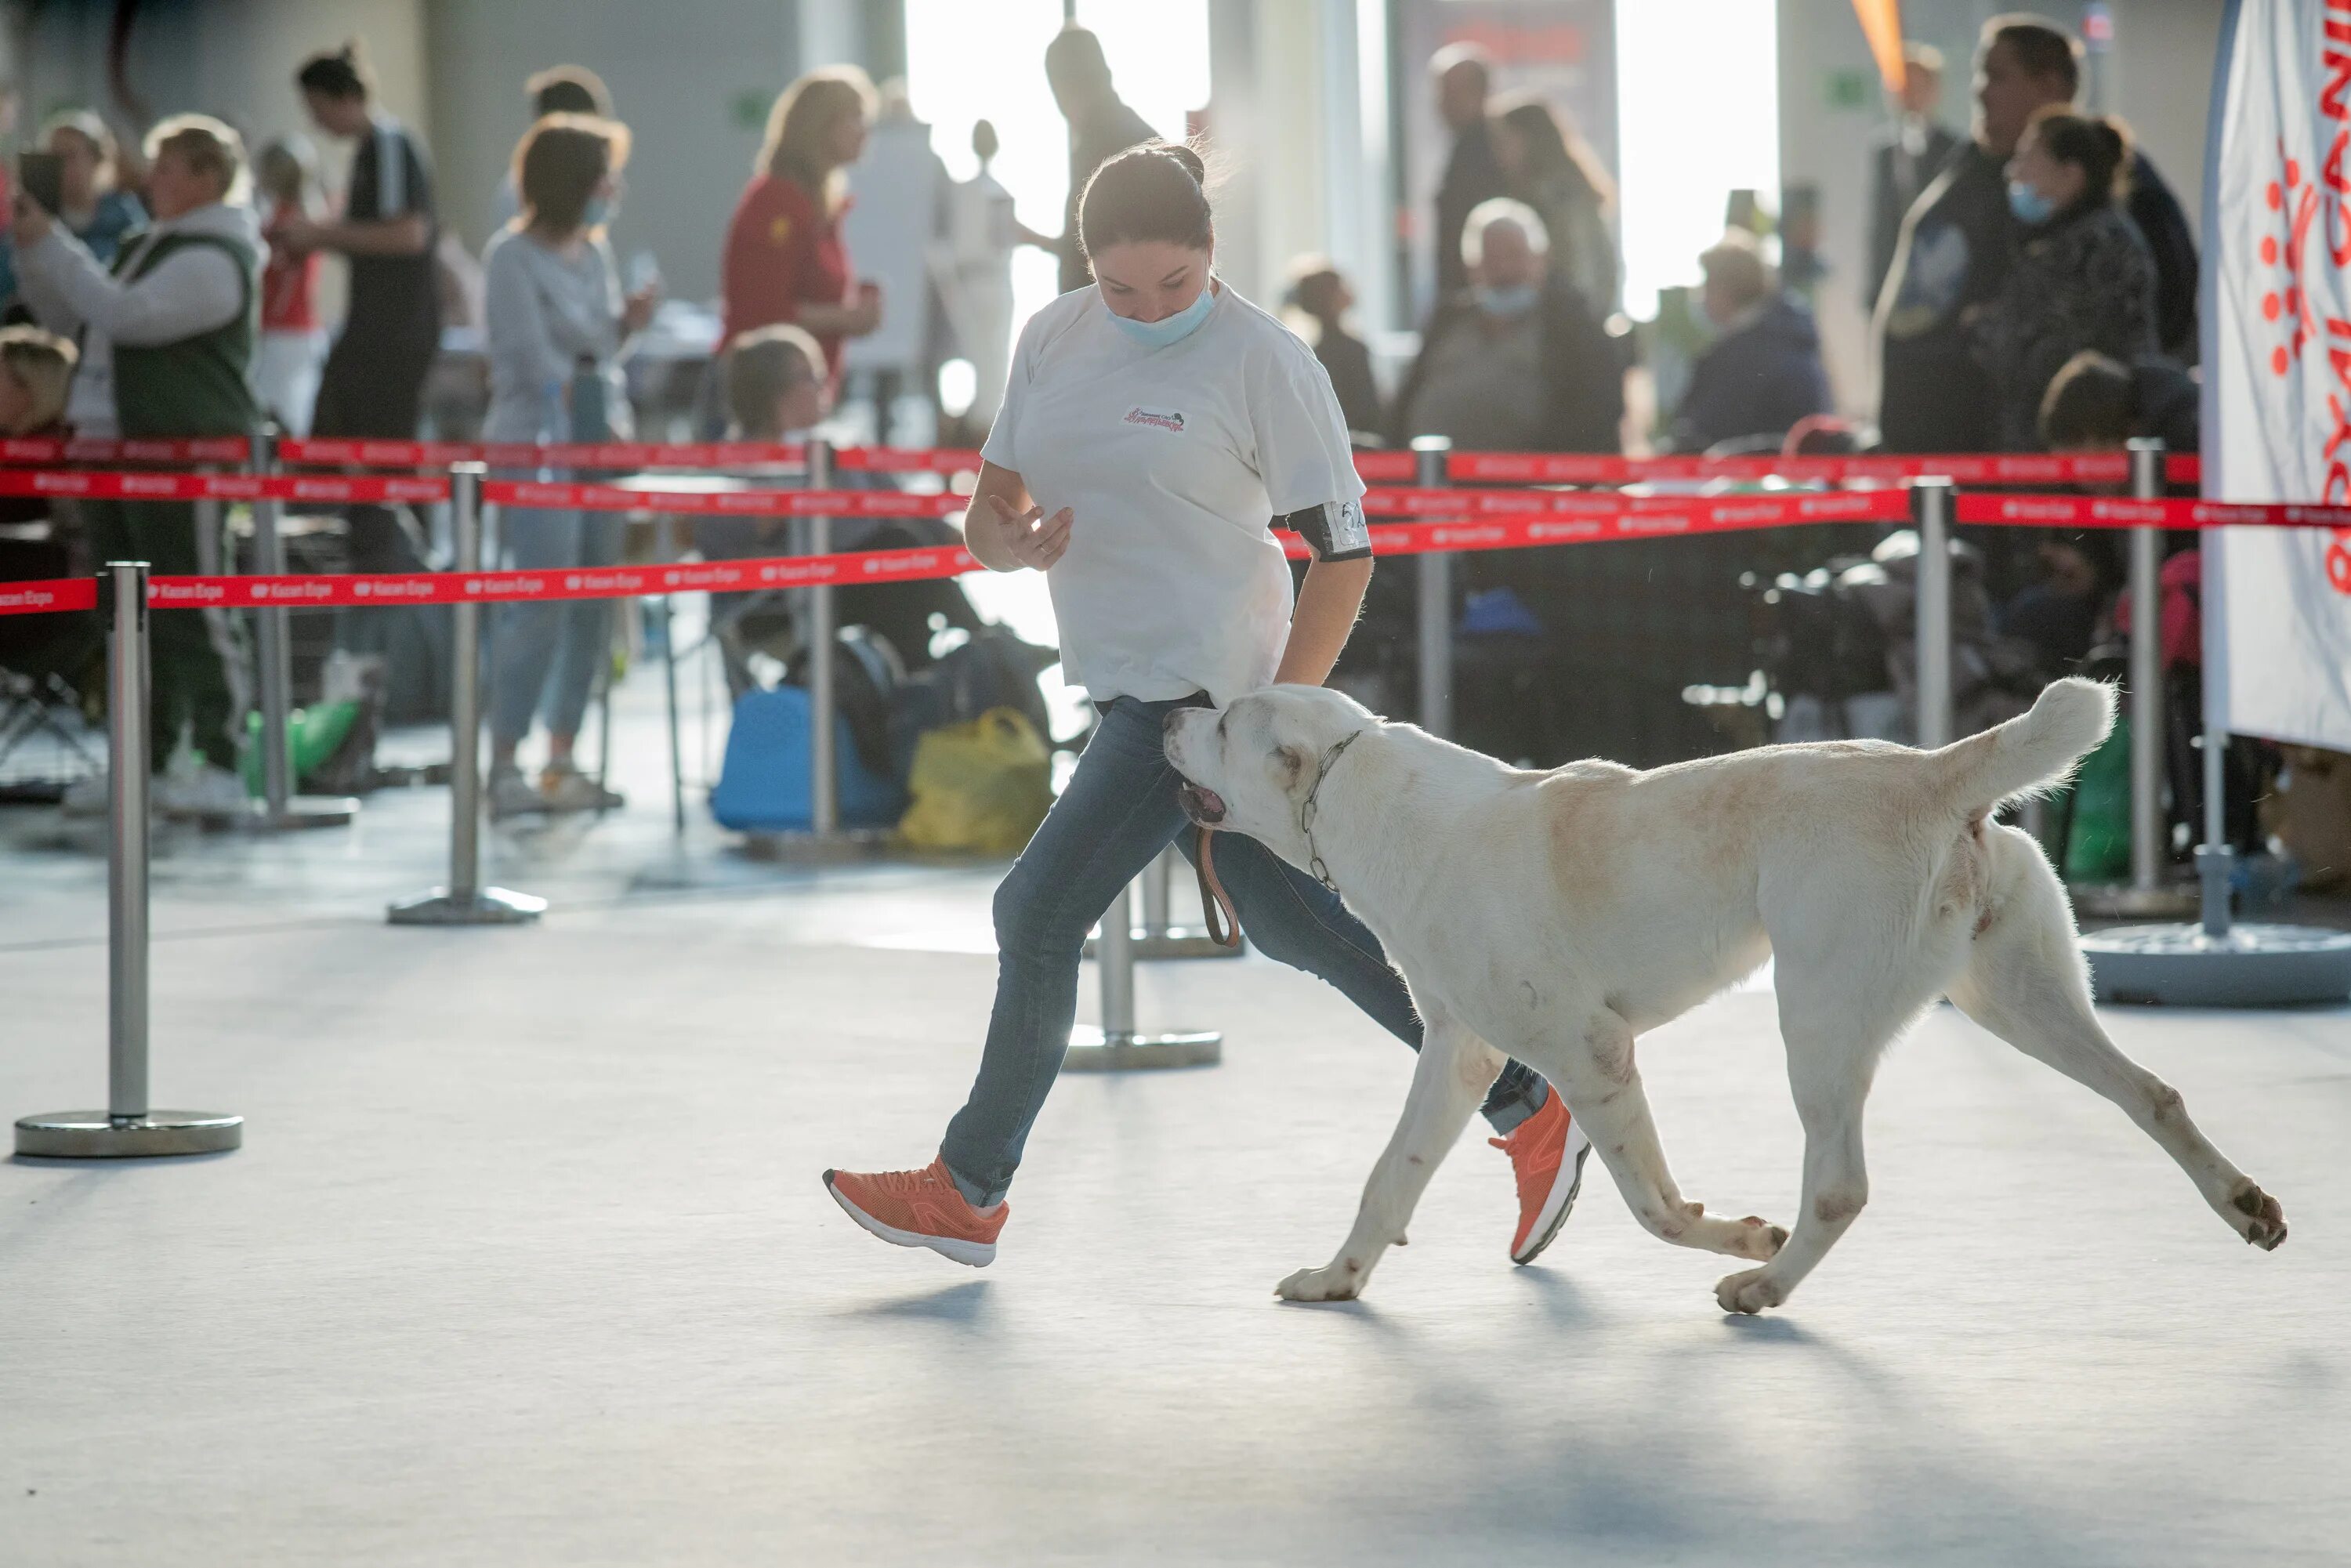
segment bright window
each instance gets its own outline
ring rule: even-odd
[[[1625,308],[1634,318],[1654,318],[1660,287],[1698,282],[1697,256],[1722,235],[1727,199],[1733,190],[1751,189],[1774,207],[1779,199],[1777,6],[1770,0],[1616,0],[1622,243],[1625,263]]]

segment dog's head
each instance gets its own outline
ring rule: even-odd
[[[1237,699],[1223,709],[1176,709],[1165,721],[1166,756],[1186,782],[1180,795],[1186,816],[1198,826],[1228,830],[1259,840],[1289,862],[1304,867],[1312,857],[1300,820],[1301,806],[1319,778],[1324,758],[1345,738],[1382,721],[1344,695],[1322,687],[1282,685],[1265,688]]]

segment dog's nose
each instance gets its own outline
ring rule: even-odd
[[[1163,736],[1170,739],[1174,737],[1179,719],[1186,710],[1179,708],[1169,712],[1163,719]]]

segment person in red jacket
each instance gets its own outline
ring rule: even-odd
[[[730,223],[722,265],[723,342],[731,343],[746,332],[781,322],[798,326],[816,339],[825,357],[828,379],[837,387],[845,340],[869,334],[881,324],[883,301],[877,284],[854,279],[838,222],[846,204],[844,168],[862,152],[873,114],[875,97],[866,75],[852,66],[812,71],[789,87],[773,106],[762,148]]]

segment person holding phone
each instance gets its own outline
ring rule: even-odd
[[[1203,835],[1187,824],[1162,739],[1165,717],[1182,707],[1220,705],[1270,683],[1323,683],[1349,636],[1373,571],[1370,545],[1347,431],[1328,377],[1305,343],[1213,275],[1214,229],[1199,158],[1187,147],[1151,143],[1108,159],[1085,186],[1078,229],[1096,281],[1048,305],[1023,329],[966,525],[967,546],[990,570],[1045,572],[1062,634],[1063,666],[1103,715],[1070,782],[996,894],[999,980],[977,1082],[929,1166],[914,1171],[823,1173],[826,1188],[855,1222],[883,1239],[984,1267],[1009,1213],[1004,1196],[1068,1047],[1084,937],[1115,895],[1173,841],[1196,862]],[[1249,839],[1217,837],[1215,863],[1250,935],[1267,955],[1322,977],[1415,1050],[1422,1031],[1407,989],[1371,933],[1330,889]],[[1520,1217],[1510,1250],[1519,1263],[1538,1255],[1565,1218],[1588,1144],[1541,1078],[1515,1062],[1499,1078],[1485,1106],[1520,1176]],[[1315,557],[1295,598],[1277,523],[1303,536]]]
[[[792,83],[772,106],[762,148],[729,225],[722,263],[723,344],[756,329],[778,323],[795,324],[814,337],[825,355],[827,378],[837,391],[845,340],[872,334],[881,324],[883,303],[879,286],[854,278],[839,223],[847,200],[844,169],[862,153],[877,101],[865,74],[854,67],[835,67],[810,73]]]
[[[57,162],[56,205],[46,204],[98,261],[111,266],[124,235],[146,224],[148,214],[136,195],[121,187],[118,145],[111,131],[97,114],[83,109],[54,114],[42,127],[40,143]]]
[[[147,140],[153,226],[127,236],[112,268],[101,265],[54,214],[20,191],[13,213],[25,298],[44,327],[80,338],[81,360],[68,407],[77,435],[172,438],[250,435],[260,416],[248,383],[257,330],[262,245],[253,210],[245,202],[244,151],[236,131],[210,117],[182,114],[159,122]],[[245,716],[228,674],[241,664],[227,615],[220,610],[161,611],[152,615],[151,754],[161,776],[154,799],[166,812],[209,817],[243,812],[247,795],[235,769]],[[188,503],[91,502],[86,510],[97,559],[145,559],[160,576],[219,571],[223,541],[200,534],[197,510]],[[168,771],[184,726],[199,761],[193,769]]]

